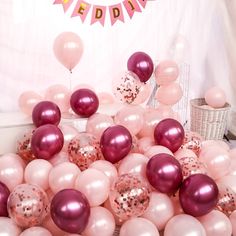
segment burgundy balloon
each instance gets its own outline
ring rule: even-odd
[[[33,109],[32,114],[32,119],[35,126],[38,127],[47,124],[59,125],[61,118],[61,113],[59,108],[55,103],[48,101],[41,101],[43,102],[39,102]]]
[[[0,182],[0,217],[6,217],[8,216],[7,205],[8,198],[10,194],[10,192],[8,188],[4,183]]]
[[[89,117],[96,112],[99,106],[99,101],[97,96],[92,90],[83,88],[83,89],[76,90],[71,96],[70,100],[70,104],[73,111],[77,114],[83,117]]]
[[[196,217],[202,216],[210,212],[217,205],[218,199],[218,195],[219,191],[217,186],[213,179],[212,179],[208,176],[204,174],[194,174],[185,179],[182,184],[179,193],[179,198],[181,206],[185,213],[193,216]]]
[[[64,143],[64,139],[63,134],[60,129],[56,126],[54,125],[48,124],[46,125],[40,126],[40,127],[36,129],[32,136],[31,143],[31,148],[32,152],[36,157],[36,158],[49,160],[51,158],[56,154],[60,152],[62,148]]]
[[[118,125],[107,128],[102,135],[100,140],[100,144],[101,150],[106,160],[112,163],[116,163],[125,157],[130,151],[132,147],[132,137],[128,129],[123,126],[119,125]]]
[[[165,153],[161,153],[154,156],[148,161],[146,169],[146,175],[149,182],[154,188],[160,192],[168,194],[172,194],[176,192],[180,186],[183,178],[182,173],[181,167],[178,161],[172,156],[168,154]]]
[[[128,60],[127,66],[128,70],[134,72],[139,78],[141,82],[145,82],[149,80],[153,72],[154,68],[153,62],[150,56],[147,54],[143,52],[137,52],[133,54],[132,54],[130,58]]]
[[[74,189],[64,189],[57,193],[53,198],[51,202],[51,215],[52,219],[57,226],[61,229],[69,233],[79,234],[80,233],[84,230],[87,225],[90,214],[90,207],[87,199],[81,192]]]
[[[164,146],[171,150],[172,152],[176,152],[181,146],[183,144],[184,138],[185,137],[184,130],[181,124],[176,120],[169,118],[161,121],[157,124],[154,130],[154,137],[156,144]]]

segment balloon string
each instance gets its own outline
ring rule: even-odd
[[[70,71],[69,78],[69,89],[72,93],[72,70],[68,70]]]

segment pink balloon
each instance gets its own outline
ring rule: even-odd
[[[217,210],[214,210],[209,213],[197,219],[202,223],[202,224],[205,229],[207,236],[231,236],[232,234],[232,227],[231,223],[229,219],[226,215],[221,212]]]
[[[205,230],[201,223],[195,218],[192,216],[185,214],[175,215],[172,219],[170,219],[166,225],[164,232],[164,235],[167,236],[185,236],[189,235],[200,236],[205,236],[207,235]]]
[[[93,206],[98,206],[105,202],[108,197],[110,187],[110,183],[109,179],[104,173],[100,171],[95,169],[90,168],[80,173],[75,182],[75,189],[76,189],[82,192],[87,198],[89,202],[90,206],[95,207]]]
[[[76,34],[72,32],[63,32],[57,36],[54,42],[53,49],[55,56],[60,63],[69,70],[72,71],[74,68],[79,62],[83,53],[83,44],[79,36]]]
[[[42,96],[33,91],[24,91],[20,96],[18,100],[18,103],[21,111],[28,115],[31,115],[32,113],[32,111],[35,105],[43,100]]]
[[[49,175],[49,185],[53,193],[56,193],[60,191],[60,190],[73,188],[76,178],[80,172],[80,170],[75,164],[68,162],[64,162],[53,167],[50,172]]]
[[[177,64],[173,61],[166,60],[159,63],[159,64],[156,68],[154,73],[155,75],[156,81],[158,85],[166,85],[174,81],[178,78],[179,74],[179,69]]]
[[[22,232],[19,236],[33,236],[31,235],[36,236],[52,236],[52,234],[46,229],[42,227],[36,226],[38,227],[32,227],[27,229]]]
[[[13,220],[7,217],[0,217],[0,234],[4,236],[19,236],[21,232],[21,231],[20,227],[19,227],[15,224]]]
[[[221,184],[226,186],[230,188],[236,193],[236,176],[234,175],[227,175],[225,176],[224,176],[218,180],[217,181],[218,184]]]
[[[9,189],[11,191],[18,185],[22,183],[23,182],[24,168],[25,167],[23,162],[21,158],[18,155],[10,153],[2,156],[1,155],[0,162],[0,181],[6,185]]]
[[[92,134],[99,140],[101,137],[101,136],[106,129],[114,124],[112,117],[105,114],[104,114],[97,113],[88,118],[88,120],[86,126],[86,132]]]
[[[143,112],[144,114],[144,109],[140,106],[124,106],[122,109],[117,112],[114,119],[116,124],[122,125],[126,127],[131,133],[131,134],[136,135],[142,128],[144,121]]]
[[[154,145],[154,140],[150,137],[142,137],[144,138],[140,138],[138,141],[138,148],[139,152],[143,154],[144,153],[152,146]]]
[[[45,93],[45,99],[55,103],[56,104],[57,104],[60,109],[61,112],[68,112],[68,111],[70,107],[70,97],[71,93],[69,89],[63,85],[59,84],[55,84],[57,85],[53,85],[49,87],[48,87]]]
[[[236,158],[232,158],[231,154],[232,155],[229,151],[230,161],[231,159],[230,163],[231,162],[229,170],[228,175],[236,175]]]
[[[43,221],[42,226],[43,227],[48,230],[50,231],[53,236],[65,236],[66,232],[63,231],[55,224],[50,215]]]
[[[226,102],[226,95],[224,91],[220,88],[215,86],[208,89],[205,93],[205,100],[208,105],[214,108],[219,108],[224,107],[224,106]]]
[[[170,84],[162,86],[157,90],[156,97],[159,102],[168,105],[173,105],[177,103],[182,97],[183,96],[183,92],[181,86],[177,83],[170,83]]]
[[[88,223],[83,233],[84,236],[109,236],[113,235],[115,228],[115,221],[113,216],[106,208],[98,206],[99,207],[95,207],[91,208],[90,216],[89,219]]]
[[[126,221],[121,227],[120,232],[120,236],[142,236],[159,236],[159,233],[155,225],[150,221],[144,218],[138,217],[140,218],[133,218],[129,220]]]
[[[197,158],[197,156],[192,150],[184,148],[180,148],[179,150],[174,153],[175,158],[178,160],[180,160],[182,158],[187,158],[185,157],[192,158]]]
[[[236,209],[230,216],[229,218],[231,222],[232,227],[232,231],[233,235],[236,235]]]
[[[171,106],[159,103],[158,107],[155,109],[158,110],[162,117],[165,118],[172,118],[175,114],[172,108],[171,107]]]
[[[229,154],[231,159],[236,159],[236,148],[232,148],[234,149],[229,150]]]
[[[115,102],[114,97],[109,93],[105,92],[101,92],[97,94],[97,95],[99,99],[99,104],[111,104]]]
[[[24,175],[25,182],[29,184],[34,184],[40,186],[42,189],[47,190],[49,187],[49,183],[48,181],[49,177],[49,173],[52,168],[52,164],[49,162],[45,160],[41,159],[37,159],[32,161],[26,166],[25,170]]]
[[[141,154],[137,153],[130,153],[132,154],[128,154],[120,163],[118,170],[119,175],[128,174],[128,173],[141,175],[142,177],[146,178],[146,166],[149,159],[145,156]]]
[[[110,182],[111,185],[117,177],[118,175],[117,170],[113,164],[108,161],[104,160],[99,160],[94,162],[88,167],[91,168],[96,169],[102,172],[109,178]]]
[[[173,153],[167,148],[163,146],[159,145],[153,145],[155,146],[151,146],[144,154],[145,156],[149,158],[153,157],[153,156],[161,153],[165,153],[173,156]]]
[[[143,217],[155,224],[158,230],[163,230],[166,224],[174,215],[174,207],[172,202],[169,197],[165,194],[160,193],[156,192],[152,192],[151,194],[149,206],[148,207],[144,214],[141,216]]]
[[[53,166],[55,166],[61,163],[65,162],[69,162],[69,158],[68,153],[62,151],[52,157],[49,161]]]

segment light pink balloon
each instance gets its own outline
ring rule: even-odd
[[[175,114],[171,106],[169,105],[167,105],[159,103],[158,107],[156,108],[163,118],[173,118],[174,114]]]
[[[98,206],[100,207],[92,207],[91,210],[89,220],[87,225],[83,233],[84,236],[112,236],[114,232],[115,228],[115,221],[113,216],[106,208],[102,207]]]
[[[224,107],[224,106],[226,102],[226,95],[224,91],[219,87],[216,87],[216,86],[208,89],[205,93],[205,100],[208,105],[214,108],[220,108]]]
[[[12,153],[8,153],[0,157],[0,181],[4,183],[9,189],[11,191],[12,191],[14,187],[15,187],[23,182],[24,170],[25,165],[24,164],[22,159],[17,155]]]
[[[197,219],[192,216],[185,214],[179,214],[181,215],[177,215],[170,219],[166,225],[164,232],[164,236],[187,236],[191,235],[198,236],[205,236],[207,235],[205,230],[201,223]]]
[[[167,148],[163,146],[159,145],[153,145],[155,146],[151,146],[144,154],[146,157],[150,158],[154,156],[155,155],[162,153],[164,153],[174,156],[174,154]]]
[[[48,230],[42,227],[36,226],[37,227],[32,227],[27,229],[22,232],[19,236],[53,236]]]
[[[55,166],[61,163],[65,162],[69,162],[69,158],[68,153],[62,151],[60,152],[51,158],[49,161],[53,166]]]
[[[88,167],[91,168],[96,169],[102,172],[109,178],[110,184],[112,184],[117,177],[118,175],[116,167],[110,162],[105,160],[98,160],[94,162]]]
[[[63,231],[59,228],[57,226],[52,219],[50,215],[44,220],[43,224],[42,222],[42,227],[43,227],[49,231],[50,231],[53,236],[63,236],[67,233]]]
[[[229,218],[231,222],[232,228],[232,230],[233,236],[236,235],[236,209],[230,216]]]
[[[99,104],[111,104],[115,102],[114,98],[110,93],[104,92],[99,92],[101,93],[97,93],[97,95],[99,99]]]
[[[128,173],[141,175],[142,177],[146,178],[146,167],[147,163],[149,160],[145,155],[137,153],[133,153],[129,154],[121,161],[118,169],[118,173],[119,175],[126,174]]]
[[[64,189],[73,188],[74,186],[75,181],[77,177],[80,172],[80,170],[77,165],[74,164],[69,162],[64,162],[62,163],[57,165],[52,168],[49,174],[49,185],[53,193],[56,193]]]
[[[141,216],[143,217],[155,224],[159,231],[164,229],[165,226],[169,219],[170,220],[174,215],[174,207],[172,202],[169,197],[165,194],[161,193],[153,192],[151,194],[149,206],[148,207],[144,214]]]
[[[166,85],[174,81],[178,78],[179,74],[179,70],[178,65],[173,61],[167,60],[159,63],[155,69],[154,73],[156,80],[157,84],[160,85]]]
[[[166,105],[173,105],[177,103],[182,97],[183,96],[183,92],[181,86],[177,83],[170,83],[170,84],[159,87],[156,94],[156,97],[159,102]]]
[[[21,232],[21,231],[20,227],[17,226],[13,221],[13,220],[7,217],[0,217],[0,235],[5,236],[19,236]]]
[[[153,138],[149,137],[142,137],[144,138],[140,138],[138,141],[138,149],[140,153],[144,154],[149,148],[155,144]]]
[[[197,156],[192,150],[184,148],[180,148],[179,150],[174,153],[175,158],[178,160],[182,158],[187,158],[185,157],[193,158],[197,158]]]
[[[211,146],[203,152],[201,152],[199,157],[200,161],[204,163],[208,172],[208,176],[209,175],[214,179],[218,179],[222,177],[228,173],[230,168],[230,158],[228,152],[224,149],[220,147],[215,146]]]
[[[59,34],[54,41],[53,49],[55,56],[60,63],[69,70],[72,71],[73,69],[79,62],[83,53],[83,45],[82,41],[79,36],[75,33],[71,32],[64,32],[60,34]]]
[[[230,188],[236,193],[236,175],[228,175],[224,176],[218,180],[217,179],[217,183],[222,184],[229,187]]]
[[[228,175],[236,175],[236,158],[231,158],[230,161],[231,159],[230,163],[231,162],[229,170]],[[229,154],[230,156],[230,153]]]
[[[97,114],[95,114],[88,118],[86,126],[86,132],[94,135],[94,136],[100,140],[101,135],[102,135],[105,130],[106,129],[111,126],[114,125],[114,121],[113,121],[112,117],[105,114],[95,113]]]
[[[43,100],[42,96],[33,91],[24,91],[20,96],[18,100],[18,103],[21,111],[26,114],[31,116],[34,106]]]
[[[227,151],[231,150],[230,149],[229,145],[224,141],[222,140],[216,140],[216,145],[218,145]]]
[[[108,197],[109,192],[110,188],[110,183],[109,179],[104,173],[100,171],[95,169],[89,168],[82,172],[81,173],[77,178],[75,182],[75,189],[76,189],[82,192],[87,198],[90,204],[90,206],[95,207],[93,206],[98,206],[105,202]]]
[[[229,154],[231,159],[234,158],[236,159],[236,148],[232,148],[234,149],[229,150]]]
[[[120,236],[159,236],[159,233],[155,225],[150,221],[144,218],[138,217],[140,218],[133,218],[129,220],[126,221],[121,227],[120,232]]]
[[[42,189],[47,190],[49,187],[49,173],[52,168],[52,164],[50,162],[43,159],[37,159],[32,161],[26,166],[25,170],[24,175],[25,182],[29,184],[34,184],[40,186]]]
[[[231,223],[229,219],[226,215],[221,212],[217,210],[212,210],[211,212],[203,216],[198,218],[198,219],[201,223],[205,229],[207,236],[231,236],[232,234],[232,227]]]
[[[129,106],[125,106],[120,110],[116,114],[114,119],[116,124],[122,125],[126,127],[131,133],[131,134],[135,135],[142,129],[144,121],[144,118],[143,113],[146,111],[140,106],[135,106],[131,105]]]

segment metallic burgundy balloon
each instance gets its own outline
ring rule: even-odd
[[[132,147],[132,137],[128,129],[123,126],[119,125],[118,125],[107,128],[104,132],[101,137],[100,142],[100,146],[105,159],[111,162],[112,163],[116,163],[125,157],[130,151]]]
[[[153,62],[150,56],[147,54],[143,52],[137,52],[131,55],[131,56],[128,60],[127,66],[128,70],[134,72],[139,78],[141,82],[145,82],[148,81],[151,76],[153,72],[154,67]]]
[[[59,125],[61,117],[61,113],[59,108],[55,103],[48,101],[41,101],[43,102],[39,102],[34,108],[32,112],[32,119],[35,126],[37,127],[47,124]]]
[[[175,193],[178,189],[179,188],[183,178],[182,173],[181,167],[178,161],[172,156],[163,152],[152,157],[149,161],[146,168],[146,172],[147,178],[150,184],[156,189],[160,192],[164,193],[171,194]]]
[[[46,159],[47,160],[51,158],[56,154],[60,152],[63,146],[64,142],[63,134],[60,129],[56,126],[55,125],[47,124],[48,125],[39,126],[41,127],[37,128],[33,134],[31,141],[31,148],[32,152],[36,157],[37,158],[42,159]]]
[[[56,194],[53,198],[51,204],[51,216],[55,224],[61,229],[69,233],[75,233],[79,234],[80,233],[84,230],[87,225],[90,214],[90,207],[87,199],[81,192],[74,189],[64,189]]]
[[[8,217],[7,205],[7,201],[10,194],[10,192],[8,188],[4,183],[0,182],[0,217]]]
[[[73,111],[77,114],[83,117],[89,117],[96,112],[99,106],[99,101],[97,96],[92,90],[83,88],[85,89],[80,89],[75,91],[72,95],[70,99],[70,104]]]
[[[217,204],[219,191],[217,186],[213,179],[208,176],[204,174],[196,174],[190,176],[184,180],[181,186],[179,193],[179,198],[181,206],[185,213],[193,216],[196,217],[202,216],[210,212]]]
[[[171,150],[173,153],[177,151],[181,146],[183,144],[184,138],[185,137],[184,130],[181,124],[176,120],[170,118],[160,121],[156,126],[154,132],[154,137],[156,144],[164,146]]]

